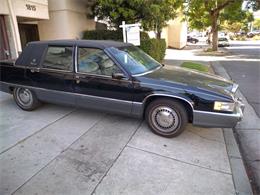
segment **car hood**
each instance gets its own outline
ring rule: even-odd
[[[182,85],[186,85],[197,88],[217,93],[221,93],[221,94],[230,96],[236,90],[237,86],[236,84],[235,84],[231,81],[215,75],[207,74],[192,70],[175,66],[168,66],[166,65],[158,70],[157,70],[145,75],[146,78],[151,78],[162,81],[169,82]]]

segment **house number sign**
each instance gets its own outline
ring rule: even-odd
[[[34,5],[26,4],[26,9],[32,11],[36,11],[36,6]]]

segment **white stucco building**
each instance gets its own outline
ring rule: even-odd
[[[0,0],[0,60],[16,58],[28,42],[40,40],[65,39],[74,39],[82,37],[82,32],[86,30],[92,30],[96,28],[96,22],[88,17],[87,16],[90,11],[89,6],[94,0]],[[181,17],[168,22],[168,26],[163,29],[162,36],[166,40],[167,46],[175,48],[182,48],[186,45],[187,33],[187,26],[185,22],[182,22]],[[151,37],[153,37],[154,33],[150,33]]]
[[[95,29],[95,23],[93,19],[88,19],[87,14],[88,10],[87,3],[90,1],[82,0],[0,0],[0,45],[1,43],[0,52],[0,59],[16,58],[28,41],[59,39],[70,39],[81,38],[82,31],[90,29]]]

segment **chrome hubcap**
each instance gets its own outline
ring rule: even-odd
[[[153,110],[151,117],[152,117],[152,121],[156,128],[161,131],[166,133],[174,131],[178,126],[179,122],[179,118],[177,114],[172,108],[165,106],[159,106]]]
[[[32,102],[32,96],[31,92],[27,89],[19,88],[17,91],[17,98],[20,104],[24,105],[22,106],[27,106],[31,104]]]

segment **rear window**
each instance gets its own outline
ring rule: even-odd
[[[49,46],[42,66],[44,68],[60,70],[72,71],[73,69],[73,47],[71,46]]]

